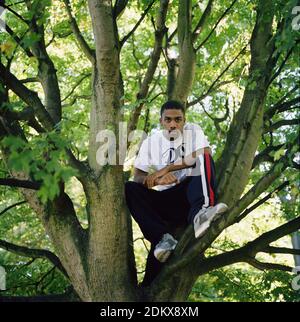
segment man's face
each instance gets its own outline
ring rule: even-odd
[[[165,109],[160,119],[160,122],[165,131],[165,136],[170,139],[172,138],[176,139],[182,132],[183,134],[183,129],[185,122],[185,117],[182,111],[178,109]]]

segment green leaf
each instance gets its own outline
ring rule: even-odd
[[[37,34],[37,33],[32,32],[25,35],[22,41],[22,43],[25,48],[29,48],[35,44],[41,39],[41,35]]]
[[[281,149],[277,151],[274,153],[274,161],[276,161],[280,159],[281,157],[285,155],[285,149]]]

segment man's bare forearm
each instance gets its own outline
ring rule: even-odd
[[[199,149],[193,152],[189,155],[180,160],[161,169],[150,175],[147,173],[142,171],[138,169],[135,169],[134,181],[143,184],[148,187],[152,187],[158,184],[163,184],[164,180],[160,180],[166,176],[165,180],[166,184],[172,183],[176,181],[176,177],[172,178],[169,177],[168,174],[174,171],[186,168],[192,167],[195,163],[198,156],[205,153],[205,152],[210,153],[210,148],[206,147],[206,148]]]
[[[148,174],[148,173],[137,168],[134,168],[134,182],[141,183],[139,184],[144,184],[144,181]]]

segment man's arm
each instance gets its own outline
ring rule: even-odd
[[[148,173],[137,168],[134,168],[134,182],[135,182],[139,183],[144,184],[144,181],[148,174]]]
[[[205,148],[200,149],[193,152],[192,153],[181,160],[165,167],[164,169],[167,168],[168,172],[170,172],[186,168],[188,168],[194,165],[197,157],[201,154],[207,153],[211,154],[211,150],[209,147],[205,147]]]
[[[144,184],[149,188],[154,187],[159,180],[159,179],[165,176],[170,175],[174,175],[170,172],[182,169],[191,167],[193,166],[195,162],[197,157],[201,154],[207,153],[211,154],[211,150],[209,147],[205,147],[197,150],[193,152],[189,155],[185,157],[185,158],[167,166],[160,170],[148,176],[146,176],[146,179]],[[174,183],[177,180],[173,180]]]
[[[176,182],[178,183],[178,181],[176,177],[173,174],[169,173],[159,178],[156,178],[150,187],[147,181],[148,175],[148,173],[141,170],[137,168],[134,168],[134,182],[136,182],[144,185],[145,187],[150,188],[153,186],[158,185],[165,185],[170,184]]]

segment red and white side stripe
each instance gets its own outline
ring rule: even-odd
[[[203,207],[206,208],[210,206],[214,206],[215,204],[215,195],[211,185],[211,179],[212,175],[211,168],[210,156],[209,153],[204,153],[204,155],[201,154],[199,157],[200,160],[201,178],[204,201]]]

